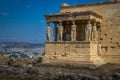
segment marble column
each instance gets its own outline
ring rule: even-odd
[[[58,32],[57,23],[54,23],[54,41],[57,41]]]
[[[47,42],[51,41],[50,40],[50,34],[51,28],[50,27],[50,23],[48,22],[47,24],[46,35]]]
[[[85,28],[85,33],[86,41],[91,41],[92,35],[92,27],[90,19],[89,21],[88,19],[88,23],[86,27]]]
[[[72,25],[73,23],[71,30],[71,41],[76,41],[76,28],[75,21],[72,21]]]
[[[61,20],[59,23],[60,25],[58,30],[59,34],[59,41],[62,41],[63,39],[63,28]]]

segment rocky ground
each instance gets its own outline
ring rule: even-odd
[[[4,55],[3,57],[3,54],[1,58],[0,56],[0,80],[120,80],[120,65],[118,64],[106,64],[96,68],[96,67],[83,66],[66,65],[45,65],[40,63],[41,59],[40,58],[35,60],[35,61],[28,60],[22,59],[14,59]]]

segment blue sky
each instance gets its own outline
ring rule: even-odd
[[[90,3],[95,2],[99,2],[103,0],[0,0],[0,42],[28,42],[37,43],[41,43],[45,42],[46,36],[45,32],[46,28],[45,17],[44,19],[44,14],[55,13],[59,13],[60,5],[61,7],[62,3],[66,3],[71,5],[80,4]]]

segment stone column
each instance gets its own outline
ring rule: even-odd
[[[86,36],[86,41],[91,41],[92,33],[92,28],[91,21],[89,19],[87,26],[85,28],[85,36],[86,34],[85,38]]]
[[[47,24],[46,35],[47,42],[51,41],[50,40],[50,32],[51,28],[50,27],[50,23],[48,22]]]
[[[58,32],[57,23],[54,23],[54,41],[57,41]]]
[[[76,28],[75,21],[72,21],[72,25],[73,23],[71,30],[71,41],[76,41]]]
[[[98,33],[96,23],[96,21],[95,21],[93,26],[92,35],[92,39],[93,41],[97,41],[98,37]]]
[[[59,23],[60,25],[58,30],[59,32],[59,40],[62,41],[63,39],[63,28],[61,20]]]

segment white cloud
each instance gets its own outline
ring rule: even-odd
[[[1,12],[0,15],[4,16],[8,16],[10,14],[7,12]]]

